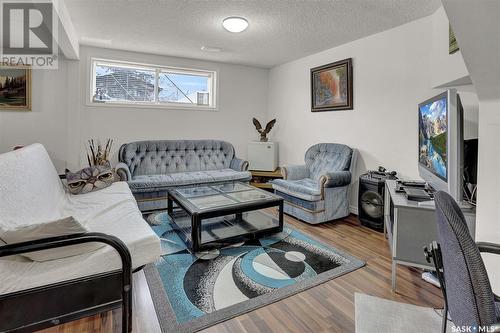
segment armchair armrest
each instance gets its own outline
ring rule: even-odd
[[[82,233],[60,236],[46,238],[0,246],[0,258],[15,255],[31,252],[44,250],[91,242],[99,242],[104,243],[114,248],[120,256],[122,263],[122,332],[131,332],[132,306],[132,261],[130,253],[126,245],[121,240],[114,236],[101,233],[90,232],[88,233]]]
[[[129,167],[125,163],[121,162],[115,166],[115,170],[118,175],[122,181],[128,181],[132,179],[131,173]]]
[[[249,166],[249,165],[248,161],[240,159],[241,158],[234,157],[231,162],[230,164],[230,168],[236,171],[247,171]]]
[[[281,167],[282,172],[283,176],[283,179],[288,180],[297,180],[307,178],[309,177],[309,171],[305,165],[288,165],[290,166],[285,166]]]
[[[351,181],[351,172],[349,171],[333,171],[335,172],[330,172],[325,174],[320,177],[320,184],[323,188],[338,187],[349,185]]]

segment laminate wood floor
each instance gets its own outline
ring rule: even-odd
[[[328,332],[354,332],[354,293],[358,292],[406,303],[437,308],[443,306],[440,290],[420,279],[420,270],[399,266],[396,292],[391,291],[391,260],[389,246],[383,234],[361,226],[354,215],[346,218],[329,223],[313,226],[300,222],[289,216],[285,217],[286,222],[298,229],[315,237],[324,242],[364,260],[367,264],[362,268],[295,295],[206,329],[203,333],[270,332],[313,332],[317,333]],[[161,332],[143,272],[134,274],[134,332],[147,333]],[[120,332],[120,309],[50,328],[41,332],[45,333],[102,332]]]

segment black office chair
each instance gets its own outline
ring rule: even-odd
[[[500,245],[489,243],[475,243],[468,230],[464,216],[458,205],[450,195],[445,192],[440,191],[435,194],[435,199],[438,233],[438,243],[434,242],[424,249],[428,261],[433,261],[436,269],[445,302],[442,331],[446,333],[446,322],[447,312],[449,312],[451,319],[456,326],[463,326],[470,327],[477,332],[500,332],[500,298],[493,293],[480,252],[486,252],[500,255]],[[489,328],[481,331],[479,327]]]

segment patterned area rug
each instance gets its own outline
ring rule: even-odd
[[[220,249],[192,254],[172,228],[167,212],[159,212],[149,215],[148,221],[161,240],[163,254],[157,262],[146,266],[145,273],[159,321],[163,332],[193,332],[226,320],[241,314],[277,301],[364,266],[363,262],[350,255],[317,241],[286,225],[283,232],[269,237],[248,241]]]

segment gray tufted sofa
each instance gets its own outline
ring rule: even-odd
[[[120,148],[118,158],[120,163],[116,167],[116,171],[120,178],[127,182],[138,203],[140,210],[145,211],[160,209],[165,209],[167,204],[166,197],[169,188],[182,186],[221,183],[237,181],[248,181],[252,178],[248,170],[248,162],[235,157],[234,147],[229,143],[217,140],[157,140],[155,141],[142,141],[123,144]]]
[[[343,144],[329,143],[322,143],[311,146],[306,152],[304,165],[282,167],[284,179],[277,179],[272,181],[274,191],[285,199],[284,209],[285,213],[312,224],[320,223],[347,216],[349,212],[349,191],[357,155],[355,150]]]

